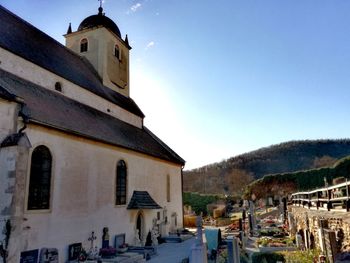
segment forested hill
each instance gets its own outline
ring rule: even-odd
[[[233,157],[218,163],[211,164],[203,167],[184,172],[184,191],[190,191],[204,193],[239,193],[244,186],[251,180],[260,178],[267,174],[272,174],[297,171],[333,165],[337,159],[350,155],[350,139],[340,139],[338,140],[316,140],[294,141],[287,142],[260,149]]]

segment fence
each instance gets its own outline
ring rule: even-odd
[[[321,208],[325,208],[329,211],[333,209],[342,209],[348,212],[350,211],[350,198],[349,194],[350,190],[350,182],[346,181],[346,182],[331,186],[317,189],[307,192],[298,192],[292,194],[292,201],[293,205],[306,207],[310,209],[313,208],[319,209]]]

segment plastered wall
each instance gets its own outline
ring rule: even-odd
[[[18,262],[20,251],[46,247],[54,247],[59,249],[61,263],[66,260],[68,245],[77,242],[83,242],[85,247],[89,248],[88,237],[94,230],[97,236],[97,246],[101,246],[102,231],[103,227],[109,227],[112,246],[114,234],[126,233],[126,242],[132,244],[134,240],[134,229],[138,211],[126,209],[126,205],[115,206],[116,168],[118,160],[123,160],[127,163],[128,179],[127,203],[129,201],[134,190],[146,190],[159,205],[166,208],[169,222],[165,227],[165,232],[170,231],[171,219],[171,214],[177,213],[178,227],[182,227],[181,167],[170,163],[141,154],[80,138],[42,127],[30,125],[25,131],[33,147],[29,151],[28,165],[30,161],[30,154],[37,145],[46,145],[50,150],[53,158],[52,175],[51,208],[46,211],[26,211],[26,199],[28,190],[29,174],[29,168],[26,175],[26,183],[20,191],[26,196],[17,199],[17,207],[22,205],[23,212],[22,231],[11,238],[22,241],[17,243],[12,255]],[[152,219],[156,217],[159,210],[142,210],[145,219],[143,236],[146,237],[148,230],[152,228]],[[167,202],[166,193],[166,175],[171,177],[171,202]],[[24,199],[24,204],[19,202]]]
[[[101,77],[104,85],[126,96],[129,96],[129,50],[121,39],[112,33],[107,29],[103,27],[98,28],[87,29],[66,35],[66,46],[78,54],[87,58],[96,69]],[[88,51],[86,52],[80,53],[80,41],[85,38],[88,40]],[[120,50],[120,60],[114,56],[114,47],[116,43]],[[119,84],[117,86],[113,83]]]

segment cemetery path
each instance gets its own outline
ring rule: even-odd
[[[180,243],[164,243],[157,246],[157,255],[152,257],[149,261],[146,262],[150,263],[179,263],[185,258],[189,257],[190,253],[191,246],[193,245],[196,239],[194,237],[192,238],[187,240]]]

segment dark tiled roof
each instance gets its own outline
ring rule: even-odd
[[[133,100],[118,93],[102,85],[101,80],[98,75],[89,62],[76,54],[52,38],[12,13],[0,5],[0,47],[5,49],[66,79],[99,96],[104,98],[137,115],[143,117],[145,116]]]
[[[134,191],[131,199],[127,207],[127,209],[161,209],[161,208],[152,198],[147,191]]]
[[[78,31],[85,30],[83,29],[93,28],[98,26],[102,26],[110,30],[116,35],[120,38],[121,38],[121,34],[119,29],[117,25],[109,18],[102,13],[103,9],[99,7],[99,12],[97,15],[93,15],[86,18],[81,22],[78,28]]]
[[[51,91],[16,76],[0,69],[0,92],[0,96],[6,99],[18,97],[24,101],[23,112],[26,115],[29,122],[51,127],[62,131],[81,136],[95,140],[129,149],[149,155],[178,164],[184,164],[184,160],[175,153],[146,128],[141,129],[124,122],[107,114],[68,98],[57,92]],[[1,94],[8,94],[3,96]]]
[[[18,144],[20,140],[25,134],[23,133],[16,133],[8,136],[1,142],[0,147],[1,148],[13,146],[19,145]]]

